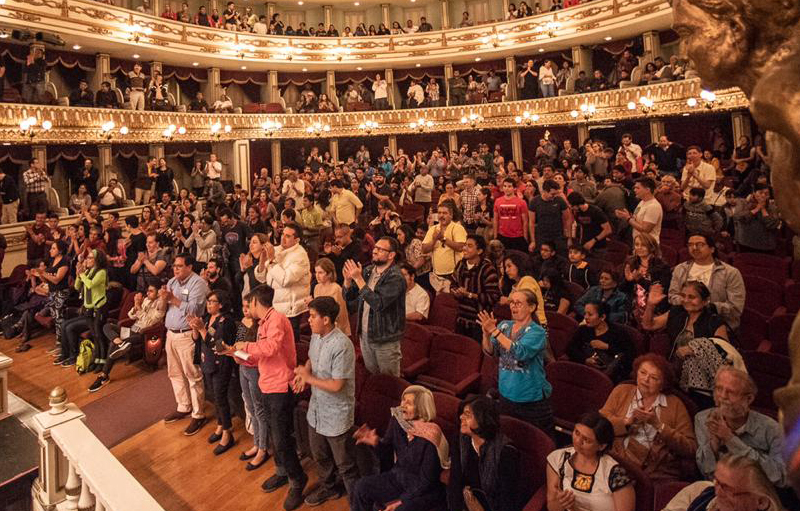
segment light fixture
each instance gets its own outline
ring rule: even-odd
[[[231,46],[231,50],[238,58],[243,59],[249,54],[247,53],[252,53],[255,51],[255,47],[253,45],[241,43],[236,43]]]
[[[421,118],[416,121],[409,123],[409,127],[413,130],[415,130],[421,133],[425,131],[425,129],[433,126],[433,121],[427,120]]]
[[[302,49],[294,47],[288,44],[284,48],[283,47],[276,56],[279,58],[291,61],[294,57],[295,54],[302,54]]]
[[[306,132],[314,135],[318,137],[325,133],[330,132],[331,128],[329,124],[323,124],[319,122],[316,122],[306,128]]]
[[[305,3],[301,0],[300,0],[296,3],[301,6]]]
[[[81,49],[81,45],[77,44],[76,44],[72,46],[73,50],[79,50]]]
[[[348,47],[337,46],[329,50],[330,55],[329,59],[341,61],[345,57],[349,56],[352,52],[352,49]]]
[[[368,135],[374,130],[378,129],[379,125],[377,122],[371,120],[367,120],[359,125],[359,129]]]
[[[31,116],[19,122],[20,133],[31,141],[42,132],[49,131],[52,127],[52,122],[48,120],[41,122],[41,127],[37,128],[39,122],[36,117]]]
[[[193,62],[192,65],[196,67],[200,65],[199,64],[198,62]]]
[[[606,41],[610,41],[612,40],[612,36],[607,36],[603,39]]]
[[[420,63],[416,63],[415,67],[421,67],[421,64]]]
[[[460,120],[461,124],[469,125],[473,129],[477,127],[484,119],[481,115],[475,113],[471,113],[467,116],[463,116]]]
[[[174,138],[175,134],[178,130],[178,129],[175,124],[170,124],[169,126],[162,131],[162,138],[168,141],[170,141]],[[184,132],[185,134],[185,128],[183,128]]]
[[[585,103],[580,106],[580,111],[574,110],[570,113],[571,117],[575,119],[581,116],[587,121],[594,117],[596,113],[596,106]]]
[[[268,120],[264,122],[261,125],[267,137],[271,137],[275,133],[280,130],[284,126],[279,121]]]
[[[475,57],[475,62],[479,62],[481,61],[481,57]]]
[[[714,92],[707,90],[702,90],[700,94],[700,101],[696,98],[689,98],[687,101],[687,105],[692,108],[694,108],[702,104],[703,107],[709,110],[724,103],[722,99],[718,98]]]
[[[302,68],[302,72],[307,72],[307,68]]]
[[[638,109],[645,115],[657,109],[653,100],[648,97],[641,96],[643,97],[639,97],[638,102],[629,102],[627,106],[629,110],[633,111]]]
[[[361,71],[363,68],[359,66],[360,67],[355,68],[359,71]]]
[[[101,137],[109,142],[114,136],[114,130],[116,127],[114,121],[107,121],[101,125]],[[128,135],[129,131],[128,127],[122,125],[117,132],[121,135]]]
[[[246,70],[247,68],[247,66],[241,66],[241,70]]]
[[[3,29],[1,29],[0,32],[0,39],[5,39],[9,37],[10,37],[10,35],[7,30]]]
[[[506,38],[506,34],[500,34],[494,33],[490,35],[483,37],[480,41],[484,44],[490,44],[496,48],[501,45]]]
[[[556,32],[562,28],[561,22],[557,21],[551,21],[546,24],[545,29],[549,37],[556,37]]]
[[[135,59],[139,59],[140,57],[140,55],[138,54],[134,54],[131,56]]]
[[[520,116],[516,116],[514,119],[516,124],[525,124],[527,127],[534,123],[539,121],[540,117],[538,114],[532,114],[528,111],[526,111]]]
[[[356,6],[360,6],[360,2],[356,2],[358,1],[354,2],[355,7]]]
[[[152,35],[152,29],[149,27],[143,26],[137,23],[138,24],[132,24],[127,26],[125,30],[129,33],[127,37],[129,41],[136,43],[140,42],[140,40],[146,40],[147,36]]]

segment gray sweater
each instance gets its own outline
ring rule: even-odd
[[[715,260],[713,271],[708,287],[710,292],[710,304],[714,305],[718,313],[724,320],[731,330],[738,330],[740,319],[745,303],[745,288],[742,276],[738,269],[719,260]],[[673,270],[668,296],[671,305],[681,305],[682,301],[681,292],[683,286],[688,280],[689,274],[694,261],[690,260],[676,266]]]

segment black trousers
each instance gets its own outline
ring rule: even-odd
[[[27,196],[27,204],[29,215],[32,219],[36,213],[46,213],[49,209],[47,196],[45,192],[29,192]]]
[[[376,506],[382,510],[388,503],[398,499],[406,490],[394,470],[380,474],[364,477],[359,480],[351,497],[351,511],[372,511]],[[408,499],[403,499],[402,504],[397,511],[426,511],[445,505],[446,500],[444,488],[440,487]]]
[[[524,236],[518,237],[508,237],[500,235],[497,235],[497,239],[502,243],[506,250],[515,250],[520,251],[524,253],[528,253],[529,246],[528,242]]]
[[[555,434],[555,425],[549,398],[545,398],[539,401],[524,403],[519,403],[511,401],[500,395],[498,411],[502,414],[509,415],[531,424],[537,427],[553,438]]]
[[[300,338],[300,332],[301,314],[290,318],[288,318],[292,327],[294,338],[295,343],[299,342]]]
[[[220,357],[220,363],[216,365],[214,372],[204,372],[204,378],[209,381],[213,390],[215,408],[216,412],[217,424],[226,430],[232,429],[232,422],[230,402],[228,398],[228,393],[235,368],[235,363],[231,357]]]
[[[297,454],[295,440],[293,434],[293,420],[294,396],[290,391],[283,393],[274,393],[266,394],[262,393],[260,397],[267,414],[270,437],[274,450],[277,465],[284,468],[293,486],[297,487],[301,485],[304,477],[304,473]]]

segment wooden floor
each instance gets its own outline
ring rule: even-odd
[[[208,402],[206,413],[211,421],[196,436],[188,437],[182,434],[187,421],[167,425],[160,421],[114,447],[111,451],[167,511],[212,511],[235,509],[239,511],[281,510],[287,488],[266,495],[260,488],[261,483],[274,473],[274,461],[270,460],[257,470],[249,472],[245,470],[245,462],[238,459],[240,453],[252,446],[252,437],[245,432],[241,420],[234,419],[236,446],[222,456],[215,456],[206,440],[214,429],[213,408]],[[100,392],[89,393],[87,388],[96,379],[94,374],[78,375],[74,367],[64,368],[52,365],[53,358],[47,352],[54,344],[54,334],[47,334],[34,339],[30,350],[23,353],[13,352],[19,340],[7,340],[0,336],[0,351],[14,359],[9,376],[9,389],[22,399],[43,410],[48,409],[48,396],[53,387],[60,386],[66,389],[69,401],[81,407],[128,385],[149,374],[141,364],[128,365],[125,361],[116,365],[112,375],[112,382]],[[314,508],[323,511],[343,511],[349,509],[346,497]],[[303,459],[303,466],[310,479],[306,492],[313,488],[316,477],[315,465],[311,459]]]
[[[89,393],[87,389],[94,381],[97,376],[93,373],[78,376],[73,365],[67,368],[52,365],[54,358],[46,352],[54,346],[55,336],[51,332],[34,338],[31,342],[32,348],[23,354],[14,351],[19,343],[18,339],[7,340],[0,335],[0,351],[14,360],[9,372],[9,389],[22,399],[42,410],[49,409],[48,397],[53,388],[61,385],[67,392],[68,400],[80,407],[98,399],[107,396],[116,390],[149,374],[140,363],[128,365],[125,361],[115,365],[112,375],[112,382],[100,392]]]

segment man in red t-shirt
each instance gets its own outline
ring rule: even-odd
[[[502,185],[503,195],[495,200],[493,222],[495,238],[501,241],[507,250],[512,249],[527,252],[528,219],[527,204],[523,199],[516,195],[516,185],[513,179],[505,178]]]

